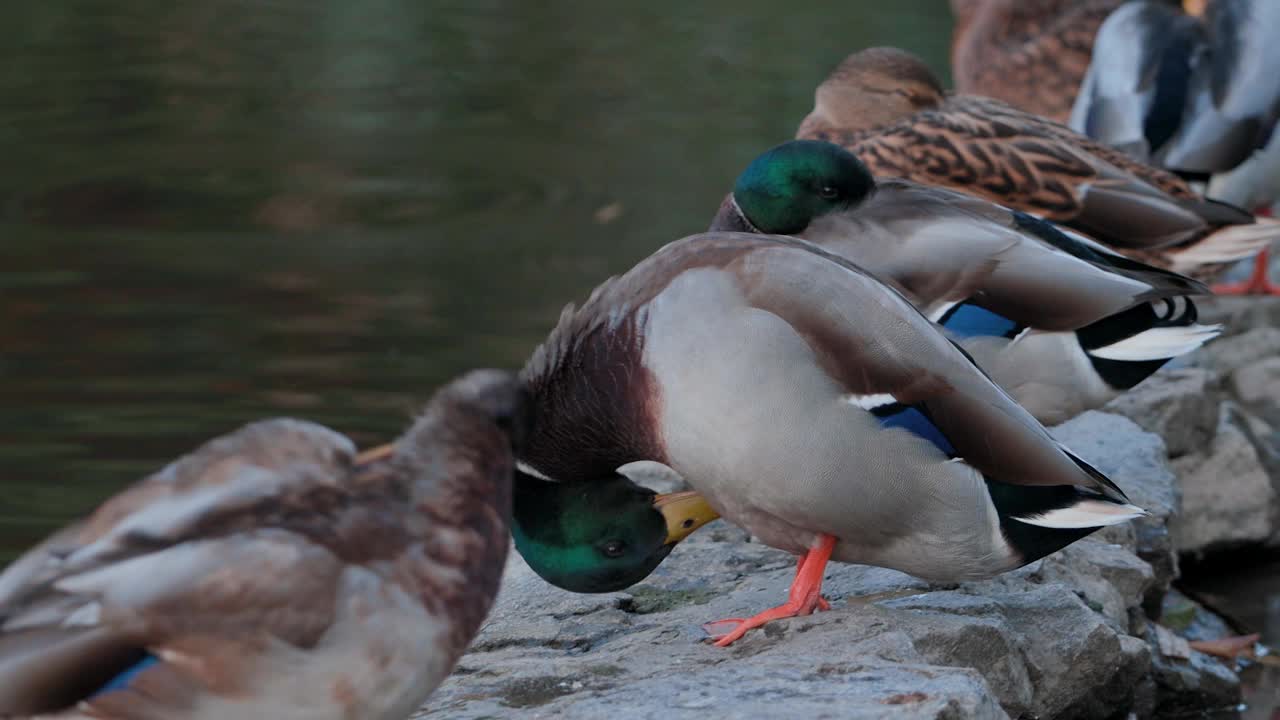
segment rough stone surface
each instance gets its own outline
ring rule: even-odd
[[[1227,709],[1237,706],[1242,698],[1239,677],[1220,660],[1193,650],[1188,658],[1169,657],[1162,654],[1153,639],[1151,645],[1152,668],[1157,690],[1155,717],[1172,717],[1197,716],[1207,708]],[[1149,635],[1154,638],[1154,631]]]
[[[1117,482],[1134,503],[1150,512],[1152,516],[1129,524],[1107,529],[1100,535],[1123,543],[1123,533],[1132,532],[1135,536],[1137,555],[1150,564],[1155,574],[1155,581],[1145,599],[1152,608],[1178,575],[1177,553],[1168,529],[1169,519],[1179,510],[1178,483],[1166,459],[1166,446],[1159,436],[1145,431],[1127,417],[1092,410],[1052,429],[1053,435],[1071,450]]]
[[[1227,664],[1169,641],[1171,631],[1196,640],[1234,634],[1223,621],[1171,589],[1180,555],[1279,539],[1280,499],[1269,475],[1280,478],[1280,417],[1266,414],[1280,390],[1280,329],[1235,329],[1177,368],[1165,369],[1098,412],[1087,413],[1051,430],[1059,440],[1114,479],[1152,517],[1101,531],[1047,558],[987,581],[937,587],[889,569],[833,564],[823,583],[832,611],[778,622],[724,650],[707,644],[702,622],[748,615],[783,602],[794,571],[793,557],[751,541],[746,533],[720,521],[693,535],[645,582],[620,593],[578,596],[546,585],[514,553],[496,608],[467,657],[416,718],[497,718],[775,718],[780,715],[822,718],[1140,718],[1193,716],[1240,702],[1240,680]],[[1216,308],[1221,317],[1280,319],[1280,302],[1260,309],[1245,302]],[[681,488],[682,481],[653,468],[638,468],[634,478],[665,492]]]
[[[1199,351],[1197,361],[1225,376],[1255,362],[1280,354],[1280,328],[1269,326],[1262,326],[1253,328],[1239,334],[1220,338],[1208,344]]]
[[[418,718],[554,717],[579,718],[772,718],[779,712],[821,718],[1008,718],[979,670],[933,663],[914,646],[905,621],[877,601],[922,593],[924,583],[897,572],[858,566],[834,566],[826,587],[836,611],[780,622],[726,650],[704,643],[703,621],[755,612],[782,601],[795,566],[790,555],[745,540],[743,533],[720,525],[700,532],[679,548],[649,580],[624,592],[590,596],[572,594],[547,586],[513,554],[494,613],[453,676],[432,697]],[[863,594],[846,599],[843,593],[856,587]],[[1064,603],[1079,602],[1063,588]]]
[[[1280,298],[1255,296],[1213,296],[1196,300],[1200,323],[1219,323],[1224,326],[1226,335],[1240,334],[1253,328],[1264,327],[1280,327]]]
[[[1180,480],[1183,510],[1170,523],[1170,531],[1176,547],[1182,552],[1202,552],[1226,546],[1267,542],[1272,535],[1276,498],[1270,479],[1250,438],[1246,420],[1238,406],[1229,401],[1221,405],[1216,434],[1206,451],[1175,459],[1173,463]]]
[[[1158,372],[1144,381],[1132,390],[1107,404],[1102,410],[1128,417],[1144,429],[1161,437],[1171,457],[1178,457],[1204,448],[1212,437],[1216,421],[1217,395],[1214,372],[1203,368],[1183,368]]]
[[[1271,356],[1241,367],[1231,374],[1231,387],[1237,398],[1246,403],[1275,403],[1280,401],[1280,356]]]
[[[576,595],[547,586],[514,554],[495,610],[471,651],[418,717],[476,719],[484,717],[647,718],[774,718],[780,714],[826,718],[1089,718],[1158,717],[1157,708],[1184,708],[1226,697],[1239,681],[1220,664],[1157,657],[1142,603],[1167,582],[1133,552],[1134,548],[1165,558],[1153,535],[1129,532],[1099,533],[1025,567],[985,581],[937,586],[888,569],[838,564],[830,566],[823,587],[832,611],[774,623],[725,650],[708,645],[701,624],[711,620],[749,615],[783,602],[794,571],[794,557],[751,541],[743,531],[719,521],[690,537],[645,581],[619,594]],[[1173,481],[1159,441],[1123,417],[1092,412],[1054,430],[1084,457],[1115,476],[1134,500],[1152,509],[1156,526],[1174,511]]]

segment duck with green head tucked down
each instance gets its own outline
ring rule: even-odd
[[[1192,296],[1209,292],[1195,280],[1120,256],[1097,243],[1025,213],[953,191],[896,179],[876,179],[856,156],[832,143],[803,140],[787,142],[762,154],[743,171],[712,224],[711,229],[794,235],[850,260],[904,294],[928,318],[942,325],[1004,389],[1041,421],[1052,424],[1101,405],[1143,380],[1172,358],[1193,350],[1218,334],[1221,328],[1199,324]]]
[[[512,528],[516,549],[534,571],[550,583],[567,590],[583,593],[613,592],[630,586],[646,578],[682,539],[718,516],[699,494],[691,492],[658,495],[617,473],[597,481],[566,483],[545,481],[522,470],[517,470]]]
[[[723,646],[766,623],[827,608],[820,590],[828,561],[875,564],[938,581],[978,579],[1014,569],[1104,527],[1143,515],[1109,479],[1061,446],[933,324],[891,288],[847,260],[794,237],[715,231],[672,242],[621,275],[600,285],[581,306],[569,308],[520,373],[533,410],[533,430],[518,459],[524,479],[544,479],[550,485],[515,506],[542,524],[542,541],[521,543],[543,557],[543,576],[562,582],[560,575],[599,565],[600,553],[624,555],[627,548],[611,543],[610,516],[552,504],[546,491],[561,489],[569,502],[602,492],[632,462],[660,463],[679,473],[713,510],[768,544],[800,557],[788,601],[751,618],[720,621],[707,627]],[[583,519],[602,520],[590,534],[580,526]],[[647,573],[652,556],[629,564]],[[815,187],[823,196],[837,196],[841,188]],[[662,532],[655,525],[647,541],[654,546]]]

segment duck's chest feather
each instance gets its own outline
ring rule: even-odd
[[[795,552],[805,551],[819,532],[839,538],[835,559],[892,566],[926,577],[949,578],[982,576],[1010,568],[1012,561],[996,527],[997,519],[979,474],[966,464],[950,460],[931,443],[905,430],[884,431],[879,420],[855,401],[842,384],[823,369],[823,363],[805,334],[777,315],[752,304],[739,276],[709,268],[685,272],[649,303],[645,316],[643,362],[663,390],[658,423],[669,462],[728,519],[749,529],[768,544]]]

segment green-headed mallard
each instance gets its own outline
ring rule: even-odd
[[[630,586],[646,578],[684,538],[718,516],[694,491],[659,495],[627,479],[625,470],[575,482],[553,482],[522,462],[516,475],[512,532],[517,550],[533,570],[550,583],[567,590],[584,593],[613,592]]]
[[[954,83],[959,92],[995,98],[1026,111],[1062,122],[1070,116],[1072,105],[1090,62],[1095,33],[1110,13],[1125,0],[951,0],[950,4],[955,21],[952,41],[951,60]]]
[[[947,94],[924,63],[911,54],[892,48],[871,48],[851,55],[817,88],[814,109],[800,125],[797,137],[832,141],[855,153],[877,177],[896,177],[958,190],[1071,227],[1126,255],[1185,274],[1200,276],[1216,273],[1239,259],[1253,256],[1280,234],[1280,222],[1254,219],[1248,211],[1201,197],[1176,175],[1148,165],[1059,124],[986,98]]]
[[[1280,30],[1280,4],[1272,0],[1212,0],[1200,17],[1163,2],[1146,0],[1130,2],[1113,13],[1097,33],[1093,61],[1071,115],[1072,128],[1190,179],[1207,182],[1206,195],[1254,210],[1267,210],[1280,199],[1280,134],[1275,131],[1280,105],[1280,45],[1274,41]],[[1253,277],[1244,284],[1215,288],[1219,292],[1280,294],[1280,289],[1266,278],[1267,256],[1257,258]]]
[[[521,375],[534,411],[534,428],[520,457],[522,469],[550,479],[577,483],[612,478],[620,467],[647,459],[673,468],[720,513],[769,544],[803,556],[787,604],[740,623],[718,641],[723,646],[770,619],[808,613],[822,606],[819,589],[827,560],[876,564],[942,582],[987,577],[1040,558],[1104,526],[1143,515],[1111,481],[1066,450],[901,295],[847,261],[798,239],[740,233],[709,233],[670,243],[626,273],[601,285],[580,308],[567,308],[554,330],[528,361]]]
[[[219,719],[233,718],[398,720],[408,717],[446,676],[480,626],[497,590],[507,550],[514,443],[527,434],[528,410],[511,373],[476,370],[440,390],[393,451],[358,457],[350,440],[319,425],[288,419],[258,422],[212,441],[106,502],[86,519],[59,532],[9,566],[0,577],[0,717]]]
[[[1043,423],[1054,424],[1103,404],[1144,379],[1171,358],[1194,349],[1218,334],[1219,327],[1199,325],[1191,296],[1209,292],[1199,282],[1119,256],[1081,236],[1065,234],[1046,221],[957,192],[895,179],[876,181],[857,157],[835,145],[818,141],[791,141],[763,153],[744,170],[713,223],[711,229],[787,234],[805,239],[853,262],[904,294],[923,314],[942,325],[1006,391]]]

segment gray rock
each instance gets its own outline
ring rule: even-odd
[[[1169,519],[1178,509],[1177,482],[1172,469],[1166,460],[1166,447],[1160,437],[1144,430],[1127,417],[1092,410],[1050,430],[1055,438],[1115,481],[1134,503],[1151,513],[1151,517],[1105,530],[1096,536],[1127,545],[1126,535],[1132,532],[1138,556],[1150,564],[1156,575],[1145,600],[1152,609],[1178,574],[1177,553],[1167,527]]]
[[[1171,589],[1163,599],[1159,620],[1161,624],[1187,640],[1210,640],[1233,636],[1237,634],[1225,619],[1196,602],[1176,589]]]
[[[1252,328],[1265,327],[1280,327],[1280,298],[1255,296],[1213,296],[1204,298],[1198,298],[1196,302],[1201,323],[1223,323],[1227,335],[1242,334]]]
[[[1137,386],[1104,406],[1103,411],[1128,417],[1142,428],[1163,438],[1169,457],[1178,457],[1203,448],[1213,436],[1217,413],[1218,396],[1214,373],[1202,368],[1184,368],[1157,372]]]
[[[1005,709],[1011,716],[1070,717],[1106,717],[1117,708],[1131,704],[1131,688],[1145,674],[1149,661],[1144,643],[1119,631],[1086,605],[1072,588],[1057,583],[1015,591],[976,596],[960,592],[937,592],[883,602],[886,607],[899,611],[900,624],[927,661],[941,665],[956,665],[978,668]]]
[[[1150,635],[1151,645],[1152,670],[1157,689],[1156,717],[1185,717],[1201,715],[1206,708],[1226,709],[1236,707],[1241,701],[1240,678],[1220,660],[1194,650],[1185,658],[1167,656],[1161,652],[1153,631]]]
[[[709,646],[699,625],[706,620],[755,612],[782,601],[795,566],[788,554],[744,541],[738,532],[713,533],[683,544],[664,565],[675,572],[657,574],[628,592],[591,596],[576,595],[545,586],[516,554],[512,556],[494,612],[457,670],[414,718],[558,717],[569,718],[707,718],[768,718],[780,712],[824,718],[995,719],[1007,717],[977,669],[931,665],[913,645],[911,639],[874,600],[878,597],[919,593],[921,582],[891,571],[850,566],[834,567],[832,589],[865,579],[877,590],[832,612],[776,623],[726,650]]]
[[[1280,356],[1271,356],[1243,366],[1233,372],[1230,378],[1231,387],[1237,397],[1244,402],[1250,404],[1264,402],[1275,403],[1280,402]]]
[[[1280,328],[1267,325],[1256,327],[1239,334],[1217,339],[1206,346],[1199,352],[1203,354],[1202,361],[1204,365],[1216,371],[1223,376],[1227,376],[1239,369],[1266,358],[1280,354]]]
[[[1222,405],[1216,434],[1206,451],[1174,460],[1174,467],[1179,477],[1182,495],[1181,511],[1170,522],[1170,532],[1176,547],[1182,552],[1198,552],[1232,545],[1266,542],[1272,534],[1273,509],[1276,499],[1269,477],[1249,436],[1246,420],[1237,404],[1227,402]]]
[[[892,570],[833,563],[823,584],[834,610],[774,623],[725,650],[708,645],[701,625],[708,620],[753,614],[783,601],[794,572],[794,557],[748,540],[744,532],[718,521],[689,539],[648,579],[624,592],[591,596],[575,595],[547,586],[514,554],[493,614],[455,674],[432,697],[420,718],[543,717],[588,718],[709,717],[772,718],[780,714],[838,718],[1000,718],[1014,716],[1109,718],[1133,709],[1148,717],[1153,685],[1148,643],[1130,633],[1139,601],[1152,581],[1151,568],[1121,546],[1087,538],[1050,557],[988,581],[938,587]]]
[[[1162,653],[1142,606],[1156,616],[1177,569],[1175,549],[1210,547],[1266,534],[1271,492],[1248,436],[1258,429],[1229,401],[1218,411],[1208,370],[1191,368],[1163,374],[1121,415],[1093,411],[1053,429],[1054,436],[1116,481],[1152,518],[1100,532],[1025,567],[985,581],[939,586],[887,569],[833,563],[823,583],[832,611],[775,622],[726,649],[711,647],[701,625],[710,620],[751,615],[784,601],[796,566],[794,557],[752,541],[746,532],[720,521],[689,537],[647,580],[619,594],[577,595],[548,586],[513,553],[495,610],[457,670],[416,717],[476,719],[488,717],[641,718],[768,718],[807,715],[822,718],[1150,718],[1220,706],[1238,697],[1239,682],[1229,667],[1195,652],[1180,658]],[[1178,433],[1207,410],[1214,416],[1202,429],[1179,436],[1187,452],[1170,467],[1163,442],[1143,427]],[[1186,485],[1185,512],[1180,512],[1174,470]]]

